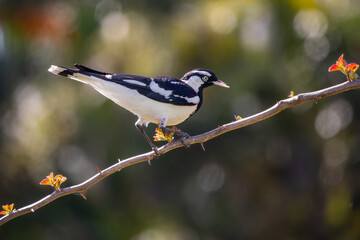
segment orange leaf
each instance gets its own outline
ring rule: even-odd
[[[47,175],[47,178],[52,179],[54,178],[54,175],[52,171],[48,177]]]
[[[46,179],[43,179],[40,183],[40,185],[51,185],[50,181],[47,177]]]
[[[164,134],[160,128],[156,128],[155,131],[156,133],[154,137],[154,141],[165,141],[167,140]]]
[[[59,174],[54,177],[54,175],[52,171],[47,177],[40,182],[40,185],[49,185],[53,187],[57,190],[61,189],[60,188],[60,185],[67,180],[67,178],[60,174]]]
[[[352,64],[348,64],[346,67],[346,71],[350,72],[348,71],[350,71],[354,72],[358,69],[359,65],[354,63],[350,63]]]
[[[170,131],[165,132],[165,135],[160,128],[156,128],[155,131],[156,133],[154,137],[154,141],[166,141],[171,142],[174,138],[174,133],[172,132],[168,132]],[[177,130],[180,130],[175,127],[174,125],[172,128],[172,130],[176,131]]]
[[[1,215],[6,215],[12,212],[14,210],[13,206],[14,208],[14,203],[13,203],[9,205],[7,204],[2,206],[2,207],[4,210],[0,212]]]
[[[13,211],[14,203],[10,204],[12,205],[9,205],[8,209],[10,213],[11,212]]]
[[[341,66],[345,67],[347,64],[347,63],[343,58],[343,53],[339,58],[337,62],[336,63],[337,66],[338,64],[339,68]]]
[[[327,70],[330,72],[340,70],[340,67],[338,65],[334,64]]]
[[[55,181],[57,181],[61,183],[65,182],[67,179],[67,178],[60,174],[59,174],[54,177]]]

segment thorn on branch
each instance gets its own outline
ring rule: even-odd
[[[201,148],[202,146],[203,151],[205,151],[204,143],[202,142],[200,142]]]
[[[98,166],[97,169],[97,170],[100,175],[102,174],[102,172],[99,168]]]
[[[82,192],[80,193],[82,197],[86,200],[87,200],[86,196],[85,196],[84,192]]]

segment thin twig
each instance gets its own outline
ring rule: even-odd
[[[257,114],[228,123],[221,126],[208,132],[185,139],[181,141],[179,140],[174,141],[167,144],[158,149],[158,155],[164,154],[174,149],[181,147],[199,143],[201,144],[220,135],[258,122],[268,118],[288,108],[292,107],[311,101],[316,101],[329,96],[353,89],[360,88],[360,80],[356,80],[351,82],[346,82],[324,89],[317,91],[299,94],[293,97],[282,100],[278,102],[273,106]],[[34,211],[61,197],[71,194],[78,193],[82,194],[93,185],[112,174],[126,167],[142,162],[154,159],[157,155],[152,151],[120,161],[109,167],[101,171],[87,180],[77,185],[72,186],[55,191],[51,194],[34,203],[16,210],[0,218],[0,226],[13,219],[20,216]]]

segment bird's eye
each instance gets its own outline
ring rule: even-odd
[[[209,77],[208,76],[204,76],[202,79],[205,81],[207,81]]]

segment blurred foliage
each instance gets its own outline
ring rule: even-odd
[[[65,175],[69,179],[64,185],[77,184],[97,173],[96,167],[104,168],[121,159],[151,150],[147,143],[134,127],[136,117],[107,100],[92,89],[79,83],[52,75],[46,71],[51,64],[70,66],[74,63],[81,63],[100,70],[151,76],[165,75],[179,77],[193,68],[204,67],[211,69],[225,82],[230,85],[230,89],[210,88],[205,93],[205,102],[199,112],[178,127],[192,135],[198,134],[234,120],[234,115],[246,117],[273,105],[276,101],[287,97],[292,90],[296,93],[315,90],[345,81],[341,73],[328,74],[327,70],[343,52],[347,61],[360,63],[360,2],[356,0],[287,0],[227,0],[170,1],[160,0],[95,1],[91,0],[67,1],[24,0],[0,1],[0,204],[15,203],[16,209],[29,204],[50,193],[50,189],[38,186],[42,178],[52,171]],[[79,195],[62,198],[35,212],[13,220],[0,229],[2,239],[216,239],[360,239],[360,97],[357,91],[351,91],[313,103],[309,103],[284,112],[260,123],[224,135],[205,143],[205,153],[199,145],[173,151],[148,164],[144,163],[130,167],[99,183],[86,192],[87,202]],[[155,125],[146,129],[149,134],[154,134]]]

